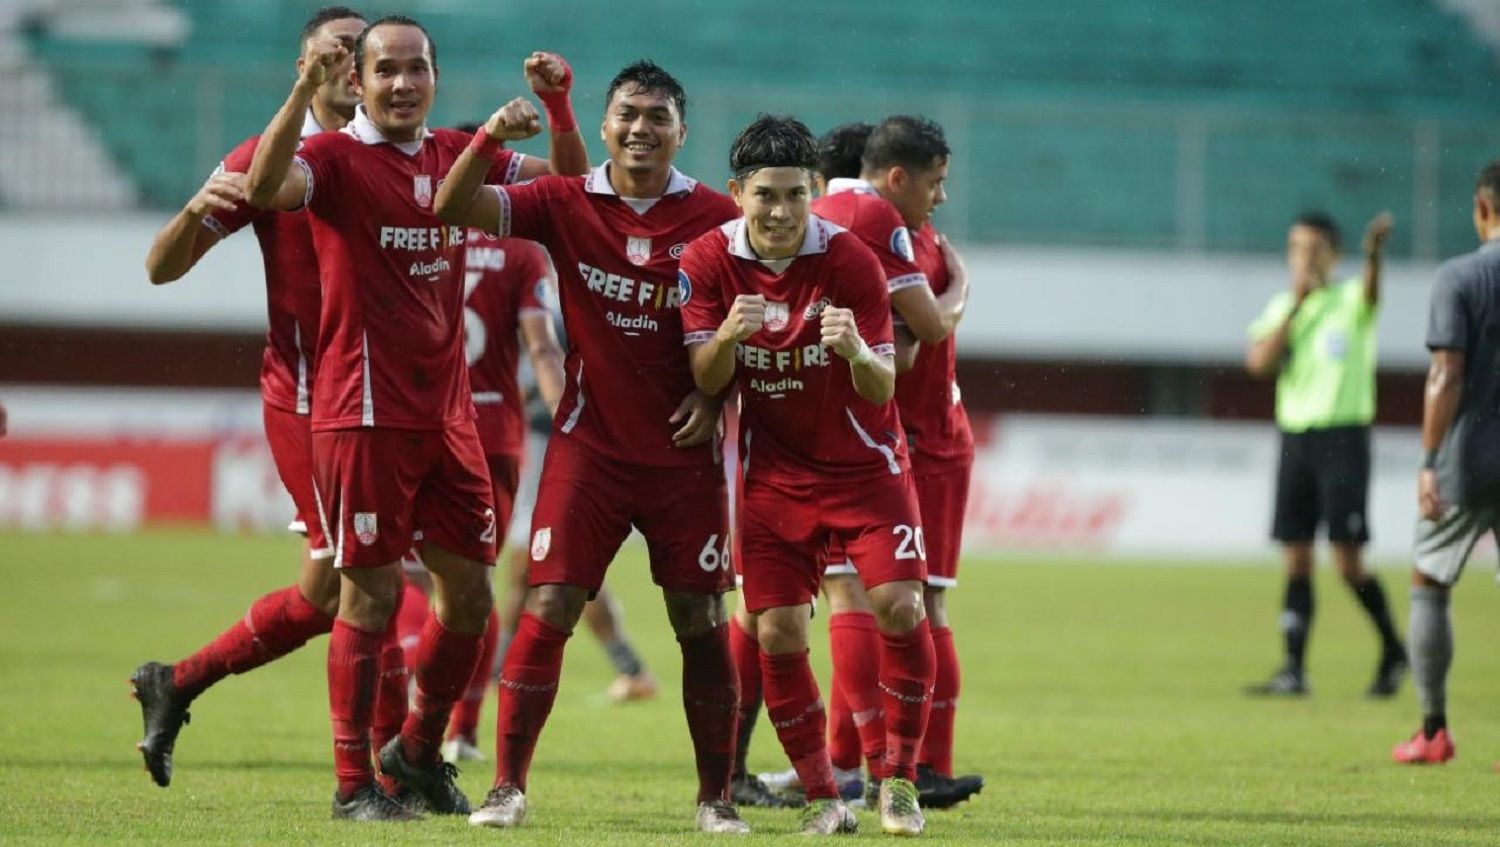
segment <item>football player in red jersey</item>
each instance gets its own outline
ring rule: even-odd
[[[230,673],[244,673],[295,650],[311,638],[330,631],[338,604],[338,576],[331,566],[333,548],[318,517],[314,492],[309,419],[313,386],[313,362],[321,300],[316,259],[306,215],[259,210],[244,202],[244,175],[259,139],[256,135],[236,147],[192,199],[156,236],[145,264],[154,285],[181,279],[221,239],[252,225],[261,249],[267,290],[268,331],[260,379],[266,433],[273,461],[297,511],[291,528],[307,536],[307,547],[297,583],[258,598],[242,619],[192,655],[170,665],[148,661],[132,674],[132,685],[143,712],[145,736],[138,745],[153,780],[165,787],[172,779],[174,742],[187,717],[190,702]],[[301,120],[300,137],[341,129],[352,118],[359,98],[351,78],[334,76],[316,89]],[[301,30],[298,69],[303,70],[311,46],[327,42],[351,49],[366,23],[362,15],[346,6],[328,6],[312,15]],[[404,717],[405,694],[384,704]],[[392,681],[404,691],[404,679]]]
[[[886,756],[879,800],[882,828],[892,834],[917,835],[925,828],[914,782],[919,747],[929,711],[934,658],[921,594],[926,571],[923,537],[902,430],[895,405],[894,339],[887,282],[878,260],[857,235],[809,213],[817,144],[800,121],[764,115],[742,132],[731,149],[731,192],[745,214],[689,244],[679,273],[684,331],[695,381],[704,393],[717,393],[735,380],[742,395],[741,454],[746,471],[739,526],[745,601],[757,629],[766,709],[807,793],[804,833],[831,834],[855,830],[856,820],[838,795],[824,736],[825,716],[806,655],[812,604],[830,544],[839,541],[865,581],[880,632],[879,680],[887,722]]]
[[[375,784],[369,737],[382,637],[401,594],[400,559],[421,529],[423,558],[434,577],[437,611],[420,639],[412,710],[398,735],[379,751],[381,769],[435,814],[466,814],[470,806],[438,755],[443,729],[477,662],[492,602],[488,570],[493,565],[498,527],[488,470],[475,425],[463,346],[463,228],[444,226],[433,211],[434,192],[467,145],[482,146],[494,162],[484,180],[508,183],[547,172],[549,164],[496,149],[500,139],[426,127],[438,81],[437,48],[417,20],[388,15],[363,30],[352,52],[328,43],[314,49],[291,93],[263,135],[250,165],[245,194],[254,206],[284,210],[307,209],[325,298],[320,315],[312,416],[315,495],[341,578],[340,602],[331,637],[328,666],[336,773],[335,818],[400,821],[415,816]],[[552,129],[551,166],[564,171],[584,171],[587,156],[566,100],[572,74],[558,57],[534,55],[525,65],[534,89],[547,105]],[[348,73],[358,82],[362,101],[348,127],[298,143],[297,123],[314,91],[332,75]],[[508,138],[527,138],[539,130],[540,119],[529,102],[519,99],[509,104]]]
[[[672,168],[672,161],[686,135],[686,97],[678,81],[652,62],[638,62],[622,70],[609,84],[601,133],[611,159],[583,178],[541,178],[526,185],[480,188],[489,156],[466,152],[439,192],[437,206],[445,221],[536,240],[548,248],[559,271],[559,292],[569,343],[566,388],[548,447],[532,528],[529,596],[513,642],[508,646],[500,681],[496,779],[485,805],[470,818],[475,825],[514,827],[526,818],[526,780],[537,739],[555,699],[565,644],[620,545],[634,525],[647,540],[653,579],[660,587],[683,654],[684,706],[697,761],[699,780],[697,827],[710,832],[748,832],[728,798],[737,698],[727,641],[722,594],[729,586],[724,484],[709,443],[718,418],[718,401],[696,391],[681,343],[677,262],[687,242],[736,215],[734,202]],[[500,133],[507,119],[502,109],[486,127]]]

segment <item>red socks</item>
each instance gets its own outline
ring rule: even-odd
[[[765,706],[785,752],[802,781],[808,801],[838,798],[824,736],[826,717],[806,650],[795,653],[776,655],[761,653],[761,665]]]
[[[461,738],[472,744],[477,740],[477,730],[482,704],[491,682],[499,636],[500,624],[498,612],[492,609],[482,640],[479,658],[461,699],[454,705],[447,738]]]
[[[739,703],[736,669],[729,651],[728,626],[721,625],[705,633],[688,639],[678,638],[683,658],[683,704],[694,747],[699,779],[698,803],[729,799],[729,785],[734,759]]]
[[[529,613],[523,613],[507,650],[499,682],[496,748],[496,784],[511,784],[524,791],[526,778],[539,735],[555,701],[565,645],[571,633],[554,628]]]
[[[960,687],[960,671],[951,629],[947,627],[933,627],[931,631],[935,654],[936,669],[931,710],[919,760],[941,775],[952,777],[953,734]]]
[[[383,635],[378,667],[378,678],[370,736],[373,752],[376,757],[385,744],[398,735],[408,715],[408,674],[405,651],[399,642],[398,620],[405,598],[401,597]],[[381,773],[377,775],[383,789],[392,794],[400,787],[390,778]]]
[[[884,712],[887,732],[885,776],[915,780],[919,749],[926,730],[932,698],[932,687],[935,674],[934,647],[928,621],[924,619],[910,632],[898,634],[881,632],[883,647],[880,664],[880,688],[884,696]]]
[[[243,618],[193,655],[176,663],[173,668],[174,686],[191,699],[228,675],[244,673],[292,652],[314,636],[329,632],[333,626],[333,619],[303,598],[297,586],[293,585],[270,593],[255,601]]]
[[[845,704],[857,733],[859,746],[874,778],[882,778],[886,748],[886,727],[882,708],[883,704],[880,682],[882,641],[875,616],[868,612],[845,612],[830,616],[830,642],[833,672],[833,686]],[[850,757],[841,749],[846,761],[853,758],[857,764],[857,757]]]
[[[327,666],[334,749],[334,760],[339,796],[346,798],[372,781],[374,776],[370,746],[370,732],[378,678],[378,664],[384,633],[359,630],[340,620],[334,623],[330,639]]]
[[[430,600],[426,593],[411,580],[404,580],[401,599],[395,613],[397,624],[399,644],[405,652],[408,675],[415,676],[415,660],[423,629],[431,613]]]
[[[830,687],[830,692],[827,704],[828,724],[828,746],[831,762],[837,770],[852,770],[861,767],[862,757],[859,734],[853,719],[853,715],[842,693],[842,688],[835,677]]]
[[[738,725],[735,754],[734,773],[746,773],[746,762],[750,738],[760,710],[762,685],[760,669],[759,646],[756,637],[745,631],[737,619],[731,618],[728,627],[729,652],[735,669],[739,692],[737,721]]]
[[[416,683],[409,714],[401,729],[402,751],[407,761],[423,766],[433,766],[439,762],[439,747],[454,703],[461,697],[477,663],[481,649],[481,635],[455,632],[443,626],[436,615],[432,615],[424,628],[416,659]]]

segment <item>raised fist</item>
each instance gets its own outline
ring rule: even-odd
[[[503,106],[492,115],[486,123],[485,128],[490,137],[505,140],[520,140],[536,136],[541,130],[539,111],[528,99],[518,97]]]
[[[570,91],[572,83],[572,71],[567,62],[558,54],[538,51],[531,54],[523,63],[523,72],[531,90],[539,95],[550,93],[566,93]]]

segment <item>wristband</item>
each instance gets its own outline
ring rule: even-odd
[[[855,356],[849,359],[851,366],[858,365],[867,364],[874,361],[877,357],[865,341],[861,338],[860,343],[860,347]]]
[[[572,108],[569,91],[565,90],[537,94],[544,107],[549,128],[553,134],[574,132],[578,127]]]
[[[503,140],[491,137],[485,127],[481,126],[470,141],[468,148],[477,156],[487,161],[492,161],[503,146]]]
[[[1423,470],[1434,470],[1437,464],[1438,450],[1430,450],[1425,452],[1422,467]]]

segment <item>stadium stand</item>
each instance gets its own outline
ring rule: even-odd
[[[1279,250],[1287,210],[1318,204],[1351,221],[1388,206],[1408,225],[1392,252],[1430,258],[1465,249],[1473,237],[1453,210],[1465,204],[1474,167],[1494,154],[1496,56],[1469,22],[1440,3],[1405,0],[1325,0],[1276,18],[1226,2],[1077,0],[928,0],[918,16],[909,6],[848,0],[793,4],[795,25],[766,26],[778,13],[766,6],[665,0],[639,7],[589,0],[559,6],[534,0],[405,3],[430,27],[439,44],[445,92],[435,117],[447,123],[482,116],[522,87],[514,68],[532,47],[563,51],[581,79],[580,114],[597,109],[600,84],[624,61],[648,54],[684,77],[693,98],[685,168],[715,183],[724,177],[723,153],[734,129],[760,110],[800,113],[820,127],[895,111],[922,111],[944,121],[961,156],[954,168],[965,187],[944,217],[950,233],[972,240],[1241,251]],[[110,114],[108,125],[95,121],[112,156],[135,178],[143,204],[166,207],[180,204],[228,146],[260,128],[285,93],[298,24],[317,3],[298,0],[189,0],[170,3],[190,20],[190,34],[175,46],[71,37],[43,19],[30,29],[27,45],[49,68],[61,94],[84,115]]]

